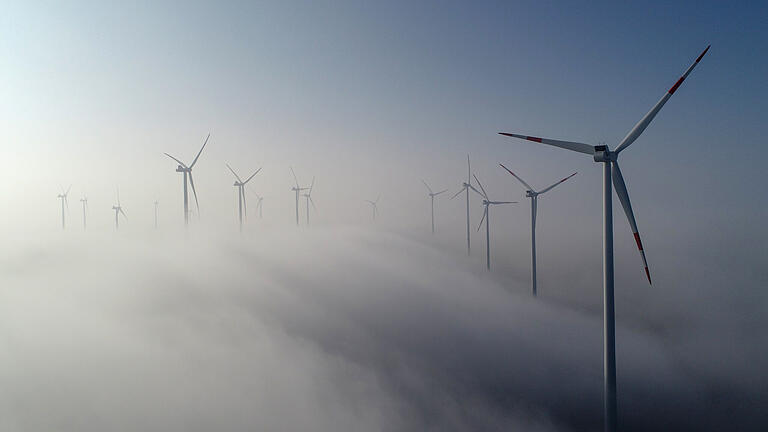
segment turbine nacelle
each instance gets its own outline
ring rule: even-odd
[[[180,165],[178,165],[176,169],[176,172],[182,173],[185,172],[191,172],[191,168],[187,168]]]
[[[524,193],[526,194],[525,196],[529,198],[534,198],[540,194],[536,192],[531,190],[528,190]]]
[[[614,162],[617,160],[618,154],[617,152],[613,152],[605,145],[599,145],[594,147],[594,162]]]

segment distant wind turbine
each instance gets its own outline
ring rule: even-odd
[[[306,213],[307,211],[306,217],[307,225],[309,225],[310,211],[309,207],[311,202],[312,207],[317,211],[316,207],[313,200],[312,201],[311,195],[313,188],[315,180],[313,176],[312,182],[309,189],[307,193],[302,195],[306,198]]]
[[[254,192],[255,197],[256,195],[257,200],[256,209],[258,210],[259,218],[260,219],[264,218],[263,217],[262,211],[263,205],[263,201],[264,197],[259,195]]]
[[[299,225],[299,196],[301,191],[310,189],[305,187],[304,188],[300,187],[295,172],[291,166],[291,171],[295,181],[295,186],[291,190],[295,192],[296,225]]]
[[[235,176],[236,180],[233,185],[234,187],[238,188],[238,201],[239,205],[238,209],[239,213],[239,228],[242,232],[243,224],[243,215],[245,211],[247,214],[247,209],[245,193],[245,186],[254,176],[260,172],[262,168],[257,169],[253,174],[244,181],[242,181],[229,164],[225,164],[228,168],[233,174]]]
[[[199,205],[197,196],[192,175],[192,169],[197,162],[210,137],[210,132],[205,140],[203,145],[191,164],[188,166],[180,160],[167,153],[164,154],[178,163],[176,171],[177,172],[183,173],[183,191],[184,213],[184,217],[185,225],[188,225],[189,221],[188,190],[187,186],[188,182],[192,189],[194,196],[198,212],[199,214]]]
[[[431,224],[432,232],[434,235],[435,229],[434,206],[434,202],[435,196],[436,196],[443,193],[447,191],[447,189],[435,193],[426,182],[425,180],[422,180],[423,184],[425,185],[429,192],[428,194],[431,200]]]
[[[84,196],[84,197],[80,199],[83,209],[83,227],[85,231],[87,228],[87,219],[86,221],[87,205],[88,200],[87,196]]]
[[[613,236],[612,195],[612,182],[627,218],[641,256],[648,281],[651,282],[648,266],[629,198],[625,182],[617,161],[619,154],[636,140],[648,126],[665,104],[672,96],[711,47],[708,46],[689,67],[685,72],[642,119],[632,128],[612,152],[605,144],[596,146],[578,142],[565,141],[508,133],[499,134],[549,145],[586,154],[592,156],[595,162],[603,164],[603,183],[602,187],[603,203],[603,273],[604,299],[604,391],[605,431],[615,431],[617,423],[616,392],[614,283]]]
[[[466,204],[467,238],[467,252],[469,256],[471,251],[470,244],[470,207],[469,190],[471,189],[478,193],[478,194],[482,195],[478,190],[471,185],[471,171],[469,155],[467,155],[467,159],[468,173],[467,181],[462,183],[462,187],[453,197],[452,195],[451,200],[463,192],[466,192]]]
[[[501,205],[517,203],[516,201],[491,201],[478,178],[473,174],[476,181],[482,192],[479,192],[483,198],[484,213],[477,230],[479,231],[485,220],[486,232],[486,259],[487,269],[490,270],[490,220],[489,209],[491,205]]]
[[[62,189],[62,193],[57,196],[61,201],[62,215],[62,229],[65,229],[66,225],[65,214],[65,206],[67,211],[68,209],[68,194],[71,188],[71,184],[66,190],[65,192],[63,188]]]
[[[120,201],[119,188],[117,191],[117,205],[113,206],[112,208],[115,212],[115,227],[117,231],[119,228],[119,215],[122,215],[127,220],[127,216],[123,210],[121,206]]]
[[[577,174],[576,172],[550,186],[539,191],[536,191],[522,179],[502,164],[499,165],[508,172],[527,188],[526,193],[526,197],[530,198],[531,202],[531,273],[532,293],[533,297],[537,295],[537,276],[536,253],[536,227],[537,205],[538,196],[547,192]]]
[[[378,211],[377,204],[380,198],[380,194],[375,201],[365,200],[363,201],[365,201],[372,205],[372,209],[373,221],[377,220],[376,219],[377,211]]]

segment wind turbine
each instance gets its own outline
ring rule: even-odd
[[[244,181],[242,181],[229,164],[225,164],[231,172],[232,172],[236,179],[233,186],[238,188],[238,201],[239,205],[238,209],[239,213],[239,228],[242,232],[243,222],[243,218],[244,210],[247,214],[247,208],[245,194],[245,185],[262,169],[261,167],[257,170],[249,177]]]
[[[536,242],[535,238],[536,234],[536,227],[537,205],[538,196],[544,194],[560,184],[566,181],[578,173],[574,173],[550,186],[539,191],[535,191],[530,185],[502,164],[499,165],[508,172],[527,188],[526,193],[526,197],[530,198],[531,202],[531,273],[532,293],[533,297],[537,295],[536,250]]]
[[[469,155],[467,155],[468,174],[467,181],[462,183],[462,187],[453,197],[452,195],[451,200],[463,192],[466,192],[466,204],[467,226],[467,250],[469,256],[470,254],[470,213],[469,190],[471,189],[478,193],[478,194],[482,195],[478,190],[471,185],[471,172]]]
[[[87,196],[85,196],[79,200],[82,202],[83,210],[83,225],[84,231],[87,227],[86,221],[87,205],[88,200]]]
[[[316,207],[313,200],[312,201],[311,195],[313,188],[315,180],[313,176],[312,182],[308,191],[308,193],[302,195],[306,198],[306,206],[307,216],[306,214],[307,221],[307,225],[309,225],[309,216],[310,212],[309,207],[311,202],[312,207],[317,211]]]
[[[63,188],[62,189],[62,193],[57,196],[61,201],[62,211],[62,229],[65,229],[65,206],[67,211],[68,209],[68,194],[71,188],[71,184],[66,190],[65,192]]]
[[[126,220],[128,218],[127,217],[121,206],[120,201],[119,192],[119,188],[117,191],[117,205],[113,206],[112,208],[115,212],[115,227],[117,231],[119,228],[119,216],[121,213]]]
[[[254,196],[255,195],[257,199],[257,203],[256,208],[258,210],[259,214],[259,219],[263,219],[262,211],[263,205],[263,201],[264,197],[259,195],[254,192]]]
[[[363,201],[365,201],[372,205],[372,209],[373,221],[377,220],[376,219],[377,211],[377,204],[380,198],[380,194],[375,201],[365,200]]]
[[[154,226],[156,230],[158,227],[158,206],[159,202],[156,200],[154,203]]]
[[[291,171],[293,175],[295,181],[295,185],[291,190],[295,192],[296,215],[296,221],[297,227],[299,224],[299,198],[300,192],[309,189],[307,188],[302,188],[300,187],[296,176],[294,171],[292,167],[291,166]]]
[[[203,145],[191,164],[188,166],[178,159],[167,153],[163,153],[175,161],[179,164],[176,169],[176,172],[183,173],[183,185],[184,215],[185,225],[188,225],[189,221],[188,190],[187,183],[189,182],[193,192],[198,212],[199,214],[199,205],[197,196],[192,175],[192,169],[197,162],[204,148],[207,144],[210,134],[210,132],[205,140]]]
[[[435,196],[436,196],[443,193],[447,191],[448,190],[443,190],[435,193],[426,182],[427,181],[423,180],[422,181],[430,193],[428,194],[431,199],[431,221],[432,233],[434,234],[435,230],[434,215],[434,202]]]
[[[617,422],[616,392],[615,345],[614,275],[613,244],[612,181],[627,218],[641,256],[649,284],[651,283],[647,262],[624,180],[617,161],[619,154],[638,138],[707,52],[710,47],[709,45],[696,59],[685,72],[642,119],[632,128],[613,151],[605,145],[595,146],[578,142],[565,141],[508,133],[499,134],[558,147],[586,154],[592,156],[595,162],[603,164],[603,259],[604,313],[604,395],[605,431],[615,431]]]
[[[487,270],[490,270],[490,220],[489,209],[491,205],[502,205],[516,203],[516,201],[491,201],[478,178],[473,173],[473,176],[481,189],[482,192],[479,192],[483,198],[484,213],[477,230],[479,231],[485,220],[486,232],[486,258]]]

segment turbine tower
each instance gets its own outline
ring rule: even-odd
[[[468,173],[467,181],[462,183],[462,187],[453,197],[452,195],[451,200],[463,192],[466,192],[466,209],[467,231],[467,250],[469,256],[471,251],[470,244],[470,209],[469,190],[471,189],[478,193],[478,194],[482,195],[478,190],[471,185],[471,172],[469,155],[467,155],[467,159]]]
[[[530,198],[531,202],[531,273],[532,293],[533,297],[537,296],[537,275],[536,252],[536,242],[535,238],[536,234],[536,227],[537,205],[538,196],[545,193],[574,176],[578,173],[574,173],[544,189],[536,191],[522,179],[502,164],[499,165],[508,172],[527,188],[526,193],[526,197]]]
[[[87,227],[87,222],[86,218],[87,214],[87,204],[88,200],[87,196],[84,196],[84,197],[80,199],[83,209],[83,227],[85,231]]]
[[[612,187],[612,182],[624,210],[641,256],[649,285],[651,280],[645,255],[638,231],[624,179],[617,162],[619,154],[634,142],[648,126],[664,105],[672,96],[707,52],[709,45],[696,59],[685,72],[640,121],[631,129],[614,150],[610,150],[605,144],[595,146],[579,142],[565,141],[508,133],[500,134],[574,151],[592,156],[595,162],[603,164],[603,180],[602,184],[603,206],[603,276],[604,298],[604,394],[605,430],[611,432],[616,430],[617,420],[616,394],[615,343],[614,276],[613,244]]]
[[[423,180],[422,181],[428,190],[429,192],[428,194],[431,200],[431,226],[433,235],[435,233],[434,210],[434,202],[435,196],[436,196],[443,193],[447,191],[448,190],[443,190],[435,193],[426,182],[427,181]]]
[[[372,210],[373,220],[375,223],[377,212],[377,204],[380,198],[380,194],[375,201],[365,200],[363,201],[365,201],[372,205]]]
[[[295,186],[291,190],[295,192],[295,201],[296,217],[296,221],[297,227],[299,224],[299,198],[300,192],[309,189],[300,187],[295,172],[291,166],[291,171],[293,175],[295,182]]]
[[[62,229],[65,229],[66,225],[65,214],[65,206],[67,211],[68,209],[68,194],[71,188],[71,184],[66,190],[65,192],[63,188],[62,189],[62,193],[57,196],[61,201],[62,219]]]
[[[167,153],[164,154],[175,161],[179,164],[175,171],[183,174],[183,191],[184,217],[185,225],[189,224],[188,185],[187,184],[191,186],[195,200],[196,206],[199,214],[199,205],[197,196],[192,175],[192,169],[197,162],[210,137],[210,132],[205,140],[203,145],[191,164],[188,166],[180,160]]]
[[[154,226],[156,230],[158,227],[158,202],[157,199],[154,203]]]
[[[245,186],[255,175],[259,173],[262,168],[257,169],[253,174],[244,181],[242,181],[229,164],[225,164],[228,168],[233,174],[235,176],[236,180],[233,185],[234,187],[238,188],[238,194],[239,228],[242,232],[243,224],[243,215],[245,211],[247,214],[247,208],[245,194]]]
[[[313,200],[312,201],[311,195],[313,188],[315,180],[313,176],[312,182],[309,189],[307,193],[302,195],[303,196],[305,197],[306,201],[306,213],[307,211],[306,217],[307,225],[309,225],[309,221],[310,209],[309,210],[310,202],[316,213],[317,210],[316,207]]]
[[[121,215],[126,219],[128,218],[127,217],[121,206],[120,201],[119,192],[119,188],[117,191],[117,205],[113,206],[112,208],[115,212],[115,229],[118,230],[119,228],[119,215]]]
[[[477,230],[479,231],[485,220],[486,232],[486,260],[487,270],[490,270],[490,220],[489,209],[491,205],[502,205],[516,203],[516,201],[491,201],[478,178],[473,173],[473,177],[483,192],[479,192],[483,199],[482,203],[484,207],[484,213]]]

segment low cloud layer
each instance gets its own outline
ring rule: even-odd
[[[528,297],[525,282],[509,285],[516,278],[487,272],[460,255],[392,233],[346,228],[282,229],[269,233],[167,239],[119,236],[25,240],[23,247],[3,249],[0,298],[0,338],[4,359],[0,364],[0,429],[7,431],[187,431],[304,430],[321,431],[600,430],[602,419],[602,319],[592,306],[570,302],[567,292],[581,288],[565,286],[538,301]],[[757,430],[768,422],[768,373],[760,364],[768,353],[763,334],[768,319],[752,310],[721,311],[712,322],[659,300],[659,307],[643,301],[620,322],[617,345],[620,422],[623,430]],[[706,286],[697,305],[706,310],[725,304]]]

